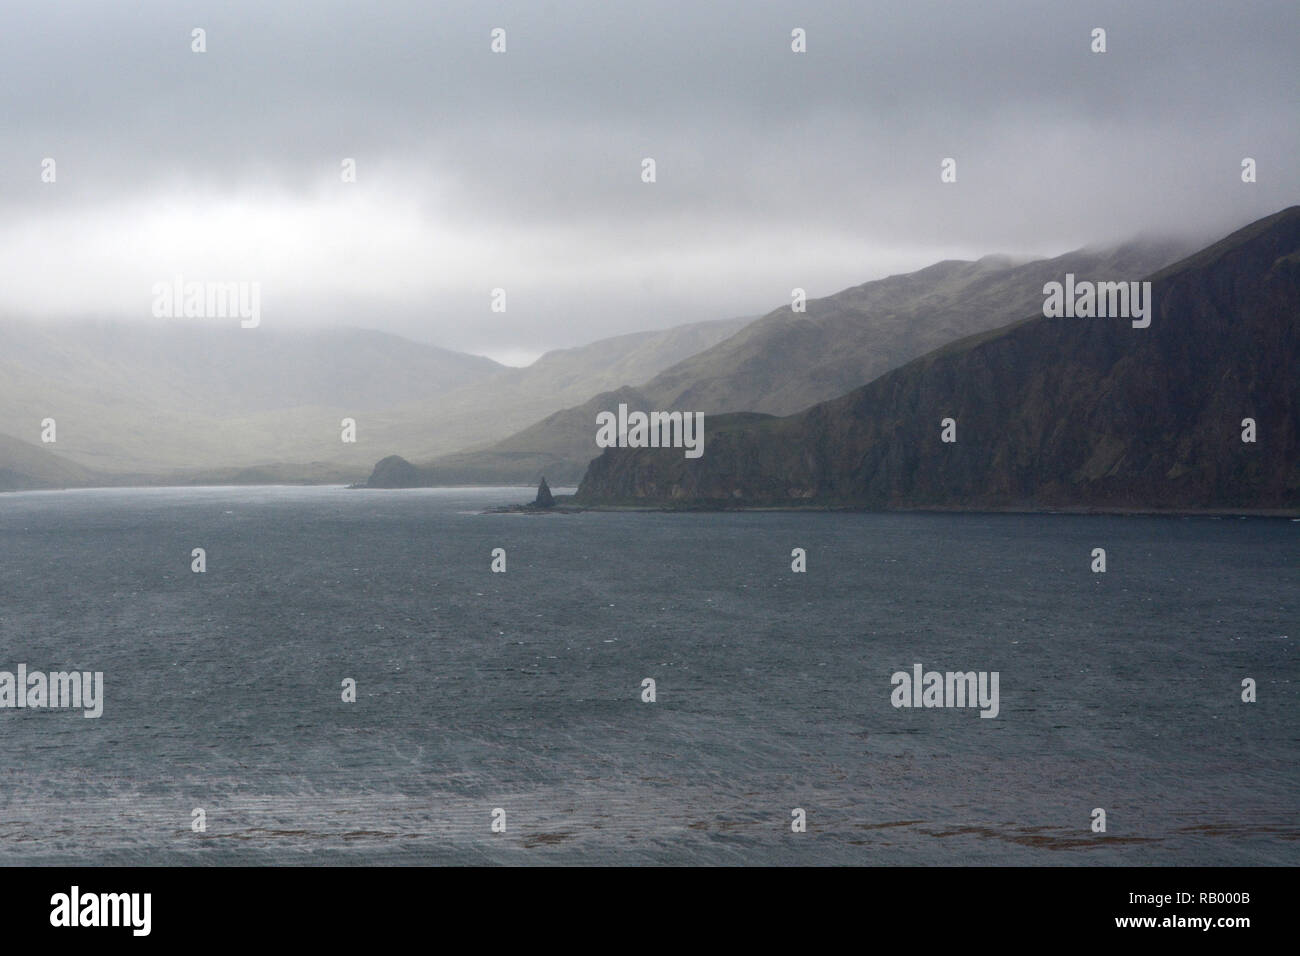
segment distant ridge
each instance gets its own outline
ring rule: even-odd
[[[0,434],[0,491],[51,489],[81,486],[93,483],[95,476],[90,470],[67,460],[48,450],[49,446],[25,442],[7,435]]]
[[[786,415],[844,393],[936,347],[977,332],[995,328],[1041,305],[1041,285],[1070,271],[1138,279],[1192,252],[1193,244],[1172,240],[1144,240],[1106,249],[1082,249],[1050,259],[1018,260],[993,254],[974,261],[946,260],[917,271],[857,285],[822,299],[808,300],[806,313],[795,313],[787,303],[712,346],[676,363],[643,383],[606,392],[552,415],[488,447],[442,456],[420,466],[410,480],[420,484],[535,484],[542,472],[563,483],[576,483],[600,449],[594,445],[595,413],[627,403],[631,409],[700,411],[710,415],[746,411]]]
[[[729,335],[749,320],[735,319],[625,335],[548,353],[527,368],[508,368],[490,360],[363,329],[279,329],[267,324],[255,329],[198,320],[35,322],[0,320],[0,421],[13,433],[36,436],[40,421],[54,417],[58,430],[57,456],[84,471],[64,470],[55,483],[174,484],[243,482],[345,483],[363,480],[379,458],[397,450],[421,458],[490,443],[629,377],[644,378]],[[34,462],[11,457],[0,447],[0,468],[12,487],[47,487]],[[341,441],[344,418],[356,421],[356,442]]]

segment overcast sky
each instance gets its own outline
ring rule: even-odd
[[[350,2],[44,0],[0,9],[0,316],[150,317],[151,285],[166,278],[260,281],[263,325],[344,324],[381,329],[517,363],[541,352],[624,332],[762,312],[788,301],[795,285],[815,296],[945,258],[1048,253],[1145,234],[1218,234],[1300,200],[1300,3],[1278,2],[803,2],[544,2]],[[1258,183],[1241,183],[1241,158],[1257,160]],[[957,183],[939,182],[944,157],[957,159]],[[1090,52],[1092,28],[1106,28],[1107,53]],[[492,288],[506,288],[506,313],[489,310]],[[490,52],[492,28],[506,29],[506,53]],[[191,52],[192,28],[206,29],[207,53]],[[355,157],[358,181],[341,183],[340,163]],[[657,183],[641,182],[642,158],[656,159]],[[793,28],[807,30],[807,53],[791,52]],[[44,158],[56,160],[57,182],[40,182]]]

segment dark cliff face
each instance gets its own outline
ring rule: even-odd
[[[703,458],[690,461],[672,449],[609,449],[592,462],[577,494],[579,503],[704,504],[846,504],[867,507],[931,507],[1296,508],[1300,500],[1300,207],[1294,207],[1241,230],[1221,242],[1152,276],[1154,307],[1150,328],[1138,329],[1122,318],[1033,318],[941,348],[848,394],[792,416],[734,426],[709,417]],[[1256,419],[1259,439],[1252,445],[1241,441],[1242,418]],[[956,419],[956,443],[942,443],[940,421]],[[1100,274],[1079,279],[1123,279]]]

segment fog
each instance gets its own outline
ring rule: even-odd
[[[762,312],[785,302],[796,285],[814,296],[946,258],[991,254],[1045,255],[1145,234],[1215,236],[1295,202],[1300,194],[1300,72],[1295,68],[1300,6],[1289,2],[1013,3],[539,3],[145,3],[122,5],[86,2],[10,5],[0,12],[0,182],[0,318],[149,318],[152,284],[175,277],[261,282],[264,326],[355,324],[518,363],[546,350],[631,331]],[[1242,158],[1256,160],[1258,182],[1241,182]],[[940,182],[940,162],[956,159],[957,182]],[[1106,29],[1106,53],[1091,52],[1093,28]],[[206,53],[191,51],[193,29],[206,30]],[[505,53],[490,50],[492,29],[505,29]],[[806,30],[806,53],[791,51],[793,29]],[[490,310],[494,288],[506,289],[506,311]],[[656,182],[641,181],[645,157],[656,160]],[[343,160],[355,160],[356,182],[342,182]],[[41,181],[46,158],[55,160],[55,182]]]

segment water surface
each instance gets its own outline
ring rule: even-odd
[[[280,487],[69,491],[0,495],[0,669],[104,671],[106,706],[98,721],[65,710],[0,710],[0,863],[374,863],[1299,864],[1296,659],[1299,523],[1279,519],[810,513],[482,515],[481,508],[531,498],[524,489],[364,490]],[[894,709],[889,677],[919,661],[928,669],[1000,672],[1000,716],[982,720],[974,709]],[[1258,681],[1258,703],[1240,702],[1242,677]],[[808,573],[791,573],[792,548],[807,549]],[[1107,549],[1107,573],[1090,573],[1093,547]],[[207,573],[190,572],[192,548],[207,549]],[[492,549],[507,549],[507,573],[490,573]],[[1095,807],[1107,809],[1107,833],[1089,832]],[[790,832],[794,807],[807,811],[808,832]],[[357,703],[341,701],[343,678],[357,680]],[[191,810],[205,809],[207,832],[191,831]],[[490,832],[495,807],[506,810],[506,833]],[[656,680],[657,702],[640,701],[645,677]]]

